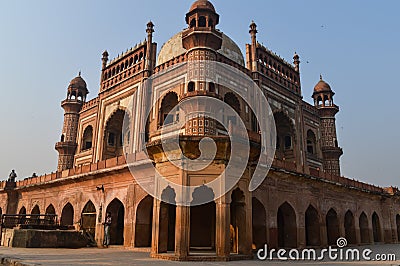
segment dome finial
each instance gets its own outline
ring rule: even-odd
[[[197,9],[209,10],[215,13],[216,11],[213,5],[210,1],[206,0],[196,0],[192,5],[189,11],[190,12],[195,11],[193,10]]]
[[[78,76],[81,77],[81,70],[79,70]]]
[[[323,80],[322,74],[320,74],[320,80]]]

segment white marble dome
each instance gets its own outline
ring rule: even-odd
[[[179,32],[166,42],[162,47],[160,51],[158,56],[157,65],[160,65],[174,58],[186,53],[186,49],[182,46],[182,32]],[[242,53],[238,45],[230,38],[224,34],[222,36],[222,47],[217,52],[221,54],[235,62],[243,66],[244,66],[244,58]]]

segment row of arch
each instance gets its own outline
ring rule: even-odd
[[[74,100],[81,101],[85,102],[86,100],[86,95],[79,89],[68,89],[67,96],[67,100]]]
[[[168,92],[163,98],[161,102],[160,113],[159,125],[161,126],[171,124],[177,121],[180,117],[176,114],[171,114],[171,111],[178,105],[179,101],[178,95],[174,92]],[[231,106],[240,116],[241,108],[240,102],[238,98],[235,94],[231,92],[227,92],[223,98],[224,102]],[[195,92],[195,82],[188,82],[188,92]],[[215,84],[210,82],[209,87],[209,92],[215,92]]]
[[[118,74],[128,68],[138,63],[144,59],[144,55],[143,51],[132,56],[128,59],[116,66],[111,69],[104,72],[104,79],[108,79]]]
[[[266,67],[267,67],[275,71],[280,74],[281,74],[286,78],[287,78],[292,81],[297,82],[297,78],[296,75],[293,75],[290,70],[288,70],[284,67],[267,57],[263,57],[260,53],[259,58],[259,62]]]
[[[338,237],[345,237],[349,244],[367,244],[373,242],[383,242],[382,226],[380,216],[374,211],[370,218],[363,211],[357,218],[350,209],[345,213],[343,221],[340,220],[336,210],[332,208],[323,216],[314,206],[310,204],[304,214],[305,238],[306,246],[316,247],[323,245],[322,234],[326,233],[327,245],[335,245]],[[195,233],[190,235],[190,247],[207,247],[215,251],[216,206],[214,201],[207,204],[191,207],[191,227]],[[288,202],[284,202],[277,210],[277,238],[279,247],[288,248],[297,247],[299,234],[295,209]],[[145,196],[136,207],[135,234],[135,247],[150,247],[152,236],[153,200],[152,196]],[[230,205],[231,215],[231,252],[240,253],[240,240],[245,238],[242,230],[245,226],[245,201],[243,192],[237,189],[232,192],[232,200]],[[90,199],[83,208],[78,221],[74,221],[74,208],[71,203],[67,202],[61,210],[60,225],[72,225],[78,222],[81,229],[95,236],[98,211]],[[162,202],[160,209],[160,231],[164,232],[159,239],[159,245],[165,245],[165,251],[174,250],[175,240],[175,224],[176,206]],[[254,247],[261,248],[267,241],[267,218],[265,206],[256,197],[252,197],[252,234]],[[111,229],[112,240],[111,245],[124,245],[124,233],[125,207],[119,199],[115,198],[107,205],[106,212],[111,212],[113,221]],[[400,214],[396,214],[397,237],[400,242]],[[44,214],[56,214],[54,206],[50,203],[45,210]],[[39,206],[35,205],[29,214],[41,214]],[[26,208],[22,205],[18,214],[27,214]],[[356,229],[359,229],[360,239],[357,240]],[[345,228],[342,233],[340,228]],[[0,215],[3,211],[0,207]],[[326,230],[320,230],[324,226]]]
[[[365,212],[363,211],[357,218],[350,209],[345,213],[343,221],[340,221],[338,214],[332,207],[323,217],[313,205],[309,205],[305,213],[304,219],[305,229],[305,240],[306,246],[317,247],[323,245],[322,241],[323,237],[322,234],[326,232],[327,245],[335,245],[338,237],[345,237],[349,244],[367,244],[373,242],[384,242],[381,221],[377,213],[373,212],[369,220]],[[296,213],[293,207],[287,201],[278,208],[277,215],[277,223],[278,247],[291,248],[298,246],[298,229]],[[267,242],[265,230],[266,230],[266,212],[262,203],[257,199],[253,197],[253,241],[257,247],[261,247]],[[400,214],[396,215],[397,235],[400,242]],[[357,240],[356,228],[359,228],[360,238],[361,239]],[[327,231],[321,230],[324,225]],[[344,228],[344,232],[341,232],[341,228]]]
[[[207,22],[207,18],[204,16],[200,16],[198,19],[198,21],[196,18],[192,18],[189,24],[190,29],[191,28],[198,27],[214,27],[214,21],[210,18],[209,17]]]
[[[61,211],[60,220],[60,225],[65,226],[71,226],[79,223],[80,230],[83,230],[91,235],[93,239],[95,239],[96,231],[96,223],[100,210],[98,210],[90,199],[83,208],[78,220],[74,220],[75,214],[75,210],[72,204],[69,202],[64,205]],[[151,243],[151,231],[153,211],[153,197],[148,196],[140,201],[136,210],[136,230],[135,247],[150,247]],[[112,217],[111,234],[111,245],[124,245],[124,239],[125,207],[119,199],[115,198],[107,205],[106,212],[110,212]],[[49,204],[45,210],[44,214],[56,214],[53,204]],[[41,214],[40,207],[36,204],[31,210],[30,214]],[[28,214],[24,205],[19,210],[19,214]]]
[[[118,156],[122,154],[123,143],[130,143],[130,133],[127,129],[125,135],[122,128],[124,119],[128,119],[125,111],[119,109],[107,120],[104,139],[105,149],[104,147],[105,155],[102,159],[106,159]],[[274,115],[277,131],[277,139],[276,143],[277,157],[280,159],[289,159],[294,158],[293,150],[295,138],[295,132],[293,123],[290,120],[283,112],[276,112]],[[171,124],[177,121],[179,118],[178,114],[175,115],[170,113],[173,108],[178,104],[178,95],[174,92],[168,92],[161,101],[160,115],[159,126]],[[313,130],[309,129],[306,134],[306,145],[307,153],[311,155],[318,155],[318,145],[316,135]],[[90,125],[84,129],[81,141],[81,151],[90,150],[93,146],[93,127]],[[228,103],[240,116],[241,108],[240,103],[236,95],[231,92],[229,92],[224,95],[224,102]],[[256,120],[251,122],[255,124]],[[125,125],[129,125],[128,121]],[[107,148],[109,149],[107,153]]]

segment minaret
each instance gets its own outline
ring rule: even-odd
[[[294,56],[293,57],[293,61],[294,59],[293,63],[295,67],[295,71],[298,72],[300,72],[300,59],[299,55],[295,52]]]
[[[67,98],[61,102],[61,106],[64,110],[64,120],[61,138],[60,142],[56,143],[55,148],[59,154],[57,171],[61,171],[73,168],[74,158],[77,146],[77,133],[79,117],[79,113],[81,109],[83,104],[86,100],[86,97],[88,93],[86,82],[82,79],[80,71],[79,75],[73,79],[70,83],[68,87],[67,94]]]
[[[257,30],[257,26],[254,21],[252,21],[249,32],[251,37],[252,44],[251,45],[251,66],[251,70],[254,72],[256,72],[258,67],[257,60],[256,50],[257,48],[257,40],[256,36],[258,32]]]
[[[147,38],[146,57],[146,61],[145,68],[150,75],[154,66],[153,53],[153,41],[154,25],[151,20],[147,24],[146,32],[147,34]]]
[[[340,176],[340,157],[343,153],[342,149],[338,145],[336,129],[336,121],[335,116],[339,111],[339,107],[333,103],[333,99],[334,93],[328,83],[325,82],[320,75],[320,80],[314,88],[314,92],[312,96],[313,97],[315,106],[318,110],[320,116],[321,122],[320,126],[321,134],[321,142],[323,158],[324,170],[329,173]]]
[[[104,71],[106,67],[108,62],[108,58],[109,54],[108,54],[107,50],[105,50],[102,55],[102,69],[101,82],[105,79],[104,75]]]

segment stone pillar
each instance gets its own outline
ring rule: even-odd
[[[299,248],[303,248],[306,247],[306,238],[305,221],[305,215],[304,213],[300,213],[299,216],[298,221],[297,225],[298,223],[297,235],[298,235],[297,239],[298,241],[297,245]]]
[[[355,229],[356,239],[356,243],[357,245],[361,244],[361,233],[360,229],[359,224],[358,222],[355,222]]]
[[[321,223],[321,227],[320,227],[321,229],[320,234],[321,232],[320,238],[321,236],[321,246],[328,246],[328,245],[327,228],[325,223]]]
[[[230,204],[225,202],[225,195],[218,200],[216,207],[216,254],[218,257],[225,258],[229,257],[230,253]]]
[[[369,228],[368,227],[369,235],[369,242],[370,244],[374,244],[374,237],[372,225],[372,221],[371,219],[371,224]]]
[[[104,225],[97,223],[96,222],[95,236],[95,240],[97,244],[98,247],[103,247],[104,235]]]
[[[345,229],[344,220],[344,216],[343,216],[340,214],[338,214],[339,230],[339,237],[346,237]],[[349,240],[348,238],[347,240]]]
[[[278,233],[277,216],[277,212],[271,211],[275,209],[274,208],[272,203],[270,203],[270,205],[266,207],[268,215],[267,216],[269,226],[268,239],[268,243],[270,248],[278,248]]]
[[[186,206],[176,206],[176,215],[175,238],[175,256],[180,260],[184,260],[188,257],[189,253],[190,225],[190,207]]]
[[[154,199],[153,211],[152,230],[152,237],[151,250],[151,254],[157,254],[159,253],[160,233],[160,227],[159,229],[160,221],[160,212],[161,210],[160,205],[161,201],[155,198]],[[165,250],[167,249],[165,246]],[[167,243],[164,244],[167,245]]]
[[[245,192],[245,199],[246,203],[243,214],[245,218],[244,224],[245,226],[245,231],[243,232],[244,236],[243,235],[244,242],[240,241],[240,237],[239,240],[239,251],[243,254],[248,255],[252,255],[252,195],[246,189]],[[248,183],[246,181],[246,188],[248,187]]]

